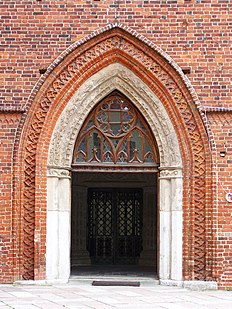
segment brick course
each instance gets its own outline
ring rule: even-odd
[[[2,266],[0,269],[2,282],[11,282],[16,278],[20,277],[20,265],[21,253],[20,242],[13,241],[13,235],[17,235],[18,240],[21,236],[18,227],[21,223],[20,213],[15,212],[13,217],[12,195],[20,199],[20,194],[13,192],[13,181],[18,182],[21,171],[13,165],[14,146],[24,142],[19,139],[22,129],[23,120],[19,123],[23,108],[30,110],[31,100],[30,96],[39,79],[53,61],[65,50],[77,41],[88,36],[109,24],[117,22],[135,31],[160,47],[185,71],[199,99],[200,105],[208,123],[208,132],[211,144],[212,170],[213,214],[212,220],[213,230],[217,239],[216,244],[208,244],[213,246],[212,262],[213,266],[213,278],[217,280],[221,288],[232,288],[231,254],[232,250],[231,227],[232,221],[231,217],[232,203],[228,203],[225,198],[225,194],[232,191],[231,152],[232,148],[231,127],[232,123],[231,78],[232,69],[231,58],[232,17],[231,13],[232,7],[231,1],[222,0],[158,1],[81,1],[62,0],[54,1],[41,0],[25,1],[0,1],[0,5],[2,13],[0,27],[1,31],[0,64],[0,80],[2,87],[0,96],[1,152],[1,212],[0,221],[1,230],[0,237]],[[220,155],[220,151],[225,151],[226,155],[223,159]],[[13,169],[16,175],[13,180]],[[40,273],[42,279],[43,269]],[[25,112],[22,117],[27,117]]]

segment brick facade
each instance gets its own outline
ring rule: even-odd
[[[149,42],[153,43],[173,59],[186,75],[195,92],[193,93],[195,108],[194,116],[202,136],[203,143],[207,144],[207,138],[202,123],[204,123],[210,143],[210,152],[205,151],[207,168],[206,179],[205,233],[206,241],[206,280],[217,280],[220,288],[232,288],[232,268],[231,264],[232,240],[231,218],[232,204],[225,199],[227,193],[232,191],[231,178],[232,174],[231,165],[232,135],[230,131],[232,122],[231,83],[231,35],[232,30],[231,3],[225,0],[219,1],[208,0],[200,1],[191,0],[163,1],[59,1],[0,1],[2,10],[0,79],[2,85],[0,102],[1,150],[0,173],[1,195],[0,238],[1,282],[6,283],[22,278],[24,265],[27,259],[22,240],[27,232],[30,239],[37,239],[34,243],[34,278],[44,279],[45,263],[45,249],[46,211],[44,207],[46,200],[46,182],[41,167],[46,165],[46,156],[42,157],[34,172],[41,181],[41,190],[32,194],[23,195],[23,186],[32,180],[25,178],[25,149],[32,145],[32,162],[35,158],[38,139],[30,140],[29,135],[30,125],[38,108],[38,103],[43,97],[43,90],[50,85],[75,55],[82,52],[87,44],[96,44],[97,39],[90,40],[91,36],[100,37],[102,28],[116,23],[127,32],[134,41],[144,41],[142,48]],[[184,276],[186,280],[194,279],[194,262],[190,257],[188,226],[184,225],[184,256],[192,262],[184,267]],[[36,212],[40,213],[40,217],[32,215],[28,217],[23,216],[25,210],[21,207],[27,198],[29,205],[34,205]],[[29,232],[23,228],[28,220],[35,220],[35,229]],[[184,92],[184,85],[173,69],[170,73]],[[191,212],[191,205],[186,202],[184,217],[186,223]],[[55,98],[50,113],[57,112],[55,107],[59,100]],[[53,131],[57,119],[54,119],[47,131]],[[172,111],[167,102],[166,107],[171,116]],[[42,113],[40,121],[44,121],[46,114]],[[62,102],[65,90],[59,95]],[[169,69],[166,59],[163,66]],[[102,59],[99,56],[99,69],[100,69]],[[151,44],[147,51],[154,49]],[[109,62],[114,61],[109,55]],[[88,70],[89,75],[94,73]]]

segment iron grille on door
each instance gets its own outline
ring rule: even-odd
[[[88,248],[92,262],[95,264],[136,264],[142,250],[142,189],[123,189],[119,188],[115,189],[99,189],[89,189],[88,194]]]

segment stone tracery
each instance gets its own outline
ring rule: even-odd
[[[156,151],[156,146],[153,141],[152,133],[143,118],[127,98],[116,90],[105,98],[89,115],[79,134],[75,145],[73,157],[73,165],[81,167],[83,165],[95,166],[101,164],[109,168],[113,168],[117,166],[121,169],[127,165],[132,164],[134,168],[145,166],[154,167],[158,165],[158,157]]]

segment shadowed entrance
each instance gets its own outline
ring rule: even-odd
[[[155,173],[114,173],[94,172],[90,173],[82,172],[72,174],[72,209],[71,274],[75,275],[91,274],[114,275],[124,274],[141,275],[157,274],[157,177]]]
[[[120,64],[116,63],[106,67],[87,80],[76,92],[59,118],[53,134],[49,155],[48,177],[47,246],[46,262],[47,276],[49,280],[56,278],[63,280],[68,280],[70,273],[70,263],[74,264],[74,257],[82,260],[82,265],[89,265],[89,254],[86,248],[86,234],[84,229],[80,229],[76,240],[79,244],[77,251],[72,253],[72,262],[70,256],[71,239],[70,234],[71,202],[75,194],[83,201],[89,185],[81,185],[81,181],[77,181],[75,190],[71,193],[71,184],[74,180],[74,174],[104,174],[111,177],[111,179],[105,178],[105,184],[109,184],[113,176],[117,174],[126,175],[132,173],[136,175],[155,174],[159,171],[158,200],[159,208],[158,212],[159,234],[158,240],[159,248],[158,252],[159,262],[158,272],[161,279],[181,280],[182,274],[182,163],[176,134],[171,121],[162,103],[146,85],[128,69]],[[115,127],[103,118],[97,120],[98,111],[104,115],[101,103],[107,101],[116,88],[123,101],[119,101],[125,109],[112,111],[115,117]],[[132,115],[132,122],[121,137],[121,143],[116,143],[117,137],[109,131],[117,132],[119,115],[125,115],[127,122],[128,108]],[[86,225],[87,207],[81,207],[82,213],[77,216],[77,226]],[[155,259],[146,257],[153,253],[149,249],[150,243],[145,243],[148,249],[141,253],[143,261]],[[91,123],[91,115],[97,125],[102,121],[103,129],[106,124],[106,132]],[[99,187],[99,177],[95,177],[93,188]],[[133,188],[126,179],[126,188]],[[155,183],[150,180],[147,190],[151,186]],[[107,106],[107,114],[111,116],[111,112]],[[119,126],[119,130],[124,130],[124,126]],[[147,140],[146,147],[140,146],[144,144]],[[136,184],[135,188],[140,188],[140,185]],[[156,191],[151,188],[152,195]],[[91,95],[88,89],[92,88]],[[77,249],[74,245],[72,251]]]

